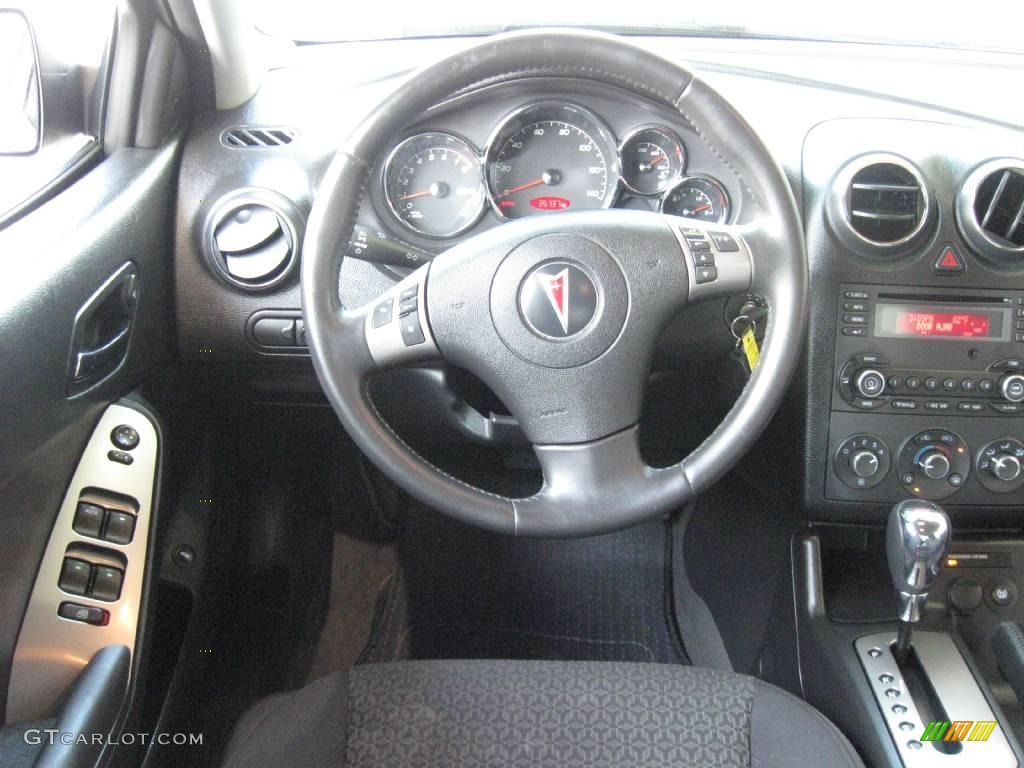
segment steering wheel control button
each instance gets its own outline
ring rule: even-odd
[[[65,592],[77,595],[85,595],[88,590],[92,572],[91,564],[83,560],[65,556],[58,582],[58,587]]]
[[[717,280],[718,275],[716,267],[712,266],[697,266],[695,272],[695,279],[697,284],[700,285],[710,283]]]
[[[104,540],[115,544],[126,545],[131,542],[134,534],[135,524],[135,519],[134,515],[119,511],[112,510],[108,513],[106,526],[103,537]]]
[[[694,263],[697,268],[706,267],[708,266],[715,267],[715,259],[714,254],[709,251],[694,251],[693,254]]]
[[[119,425],[112,430],[111,435],[111,440],[114,445],[121,450],[130,451],[138,446],[140,439],[139,434],[136,429],[128,425]]]
[[[373,328],[381,328],[391,323],[393,319],[394,300],[390,298],[377,304],[374,309],[372,323]]]
[[[96,626],[106,626],[109,622],[109,613],[105,610],[101,608],[93,606],[87,606],[76,603],[66,601],[61,603],[58,609],[58,615],[64,619],[88,624]]]
[[[95,576],[93,580],[92,587],[88,594],[92,598],[106,602],[116,602],[120,597],[124,575],[123,571],[109,566],[97,565],[95,569]]]
[[[93,538],[99,538],[102,528],[106,511],[101,507],[85,502],[79,502],[73,522],[73,530],[81,535]]]
[[[729,233],[714,231],[709,231],[709,235],[715,243],[717,249],[721,252],[739,252],[739,246],[735,239]]]
[[[965,483],[971,469],[972,461],[969,447],[962,437],[947,430],[936,429],[919,433],[906,440],[900,450],[896,460],[896,470],[902,484],[907,491],[921,498],[932,500],[942,499],[956,493]]]
[[[836,474],[843,483],[852,488],[859,489],[866,489],[874,487],[881,483],[888,474],[890,467],[890,452],[882,440],[874,436],[866,434],[860,434],[849,437],[841,443],[836,452],[833,463]]]
[[[112,450],[107,454],[110,461],[127,466],[132,464],[135,461],[131,454],[122,451]]]
[[[408,314],[400,319],[401,333],[402,339],[405,346],[409,347],[425,343],[425,337],[420,323],[418,311],[413,310]]]
[[[1024,483],[1024,443],[1014,438],[1003,438],[985,445],[979,452],[976,460],[977,478],[986,488],[996,493],[1008,493],[1019,489]]]

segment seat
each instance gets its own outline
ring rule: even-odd
[[[832,723],[807,704],[780,689],[748,676],[692,667],[604,662],[426,661],[363,666],[320,679],[297,691],[276,694],[258,702],[240,719],[225,754],[225,768],[278,768],[285,765],[340,768],[417,766],[511,768],[629,768],[641,766],[700,766],[704,768],[847,768],[864,765],[846,739]]]

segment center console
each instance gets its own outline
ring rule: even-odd
[[[950,499],[956,504],[1009,506],[1024,503],[1024,443],[1019,438],[1024,418],[1024,292],[999,290],[842,284],[836,300],[837,318],[828,452],[831,470],[826,479],[827,499],[890,502],[909,495],[931,500]]]

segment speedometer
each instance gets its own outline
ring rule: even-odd
[[[503,122],[490,141],[486,155],[488,193],[496,211],[506,219],[516,219],[531,215],[567,210],[607,208],[614,199],[618,174],[616,147],[610,132],[593,113],[575,105],[559,102],[540,102],[526,107],[514,113]]]

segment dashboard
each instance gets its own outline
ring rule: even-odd
[[[798,487],[807,516],[820,520],[882,521],[893,502],[911,495],[937,499],[966,520],[1012,521],[1024,498],[1024,449],[1024,159],[1024,118],[1019,103],[995,96],[1012,90],[1021,75],[1019,56],[782,41],[658,40],[643,41],[693,70],[721,92],[757,130],[787,175],[804,220],[812,292],[804,360],[786,407],[766,437],[765,475]],[[439,103],[413,125],[397,125],[390,147],[373,161],[362,207],[338,277],[338,295],[347,306],[368,303],[425,259],[512,219],[590,208],[636,208],[741,225],[756,211],[733,168],[679,114],[632,95],[561,77],[497,82]],[[184,147],[178,199],[175,273],[179,354],[184,361],[256,378],[286,371],[274,387],[316,389],[304,345],[297,274],[306,217],[319,179],[342,141],[408,70],[461,44],[436,40],[309,46],[271,73],[255,98],[238,109],[201,116]],[[659,354],[679,367],[706,368],[710,389],[720,389],[711,362],[730,355],[735,343],[729,328],[744,297],[692,309],[667,331]],[[975,88],[950,88],[950,82],[974,82]],[[416,402],[437,402],[416,388]]]

